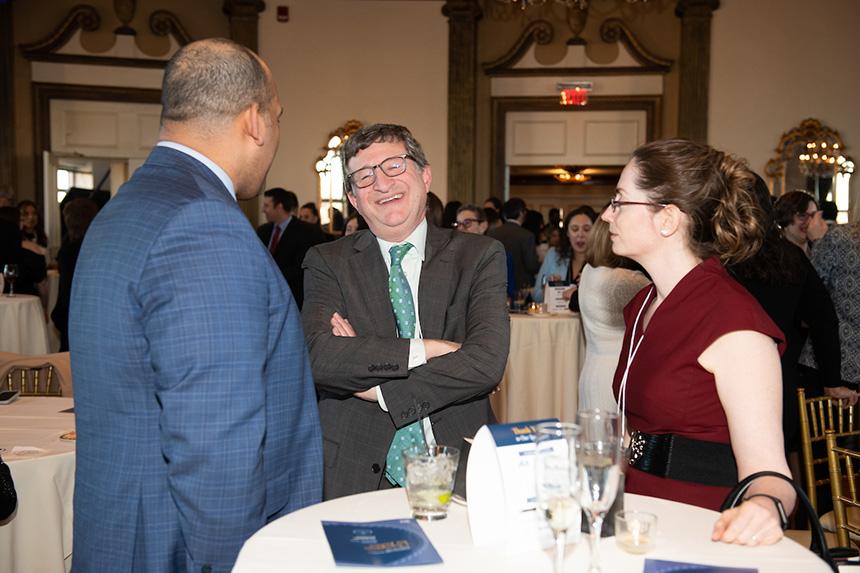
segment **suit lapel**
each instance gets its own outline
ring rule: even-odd
[[[375,333],[380,336],[390,336],[397,332],[395,320],[388,293],[387,271],[375,237],[370,231],[364,231],[356,240],[354,245],[355,253],[349,260],[352,280],[356,283],[364,299],[364,305]]]
[[[454,266],[453,261],[453,252],[446,248],[451,238],[451,230],[442,230],[432,225],[428,225],[427,243],[425,249],[425,259],[421,273],[418,297],[420,323],[423,337],[439,339],[443,337],[450,288],[453,283]]]

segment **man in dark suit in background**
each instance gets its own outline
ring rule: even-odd
[[[310,249],[305,259],[305,303],[302,316],[316,384],[324,438],[325,473],[324,498],[331,498],[403,484],[403,445],[439,444],[460,447],[484,424],[495,422],[488,396],[501,380],[508,354],[510,329],[505,303],[506,272],[505,253],[498,241],[429,225],[424,217],[432,171],[419,144],[405,127],[393,125],[372,125],[359,130],[347,140],[343,153],[348,200],[366,220],[370,228]]]
[[[295,216],[298,208],[298,200],[293,192],[280,188],[273,188],[264,192],[263,212],[268,222],[257,229],[257,234],[264,243],[280,269],[292,292],[298,307],[301,309],[303,304],[303,279],[302,262],[308,249],[314,245],[327,241],[319,226],[306,223]]]
[[[73,572],[169,573],[182,571],[229,573],[245,540],[271,520],[319,501],[321,492],[322,450],[315,394],[298,311],[286,283],[235,201],[257,196],[278,148],[281,105],[270,70],[252,51],[225,39],[209,39],[184,45],[171,59],[164,72],[160,140],[147,159],[89,226],[76,266],[69,327],[77,432]]]
[[[537,255],[534,235],[522,227],[527,213],[525,202],[521,198],[513,197],[504,203],[503,212],[505,219],[504,224],[488,231],[487,235],[501,242],[509,255],[510,253],[513,273],[516,282],[515,289],[530,288],[534,286],[535,274],[541,267]]]

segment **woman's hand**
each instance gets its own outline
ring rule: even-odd
[[[780,519],[774,504],[770,499],[763,497],[757,497],[745,501],[737,507],[724,511],[715,524],[712,535],[712,541],[751,546],[762,545],[768,545],[778,542],[783,536]]]
[[[838,400],[844,409],[845,408],[855,405],[858,400],[858,392],[844,386],[840,386],[838,387],[824,387],[824,394],[829,397]]]
[[[562,298],[565,300],[570,300],[570,299],[575,291],[579,288],[575,285],[570,287],[562,292]]]

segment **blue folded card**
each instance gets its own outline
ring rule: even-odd
[[[643,573],[757,573],[758,569],[746,568],[740,568],[698,564],[678,562],[662,560],[646,559]]]
[[[443,563],[441,558],[415,519],[410,518],[371,522],[344,522],[322,521],[323,528],[337,565],[385,567],[424,565]]]

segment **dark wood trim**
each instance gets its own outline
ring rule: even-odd
[[[21,52],[26,59],[31,60],[39,56],[53,52],[65,45],[78,30],[89,31],[95,31],[100,27],[101,19],[95,7],[88,5],[79,5],[72,8],[64,20],[54,31],[44,38],[35,42],[21,45]]]
[[[458,200],[464,203],[475,203],[477,127],[476,122],[477,98],[477,21],[482,17],[482,11],[476,0],[448,0],[441,10],[449,22],[448,74],[447,193],[447,200]]]
[[[510,112],[539,111],[563,111],[573,113],[587,111],[644,111],[646,115],[646,141],[652,141],[660,137],[661,125],[662,95],[648,95],[646,96],[595,96],[589,97],[588,105],[583,107],[575,106],[561,106],[558,97],[500,97],[492,98],[491,151],[491,193],[498,195],[505,186],[504,180],[506,136],[506,115]]]
[[[544,45],[549,44],[553,38],[553,29],[551,24],[545,20],[535,20],[529,24],[507,53],[493,61],[482,64],[485,74],[492,76],[514,71],[510,68],[518,61],[519,61],[533,44]]]
[[[12,20],[13,16],[11,3],[1,3],[0,8],[0,193],[8,187],[15,189],[17,181],[15,177],[16,167],[16,157],[14,91],[14,49]]]
[[[527,27],[506,54],[493,61],[483,64],[483,69],[487,75],[496,77],[535,76],[569,76],[574,75],[594,76],[646,74],[666,74],[675,62],[655,55],[646,49],[621,19],[612,18],[603,22],[600,29],[601,40],[608,43],[623,43],[641,66],[621,66],[617,67],[605,66],[565,68],[557,67],[525,68],[521,69],[513,67],[534,44],[543,45],[552,41],[553,31],[551,24],[544,20],[536,20]]]
[[[176,15],[171,12],[164,10],[157,10],[150,15],[149,22],[150,31],[155,35],[161,37],[172,36],[181,47],[193,41],[192,37],[185,29]]]
[[[32,86],[34,150],[36,202],[42,208],[43,192],[43,152],[50,150],[51,133],[50,116],[50,104],[52,100],[108,101],[115,102],[160,104],[161,91],[156,89],[127,88],[123,87],[93,86],[47,83],[33,82]]]
[[[678,135],[699,142],[706,143],[708,130],[709,84],[709,74],[711,43],[710,32],[713,11],[719,8],[720,0],[679,0],[675,13],[681,20],[681,52],[679,66],[680,78]]]
[[[27,60],[36,61],[75,64],[164,69],[168,59],[129,58],[93,55],[57,53],[71,38],[78,30],[95,31],[101,26],[101,19],[96,9],[88,5],[78,5],[72,9],[61,24],[46,37],[38,41],[20,46],[21,53]],[[182,46],[192,41],[191,37],[174,14],[165,10],[159,10],[152,13],[149,20],[149,26],[152,33],[161,37],[172,36],[177,43]],[[133,35],[135,31],[126,27],[120,27],[114,32]]]
[[[45,53],[43,54],[33,54],[28,57],[32,61],[51,62],[71,64],[96,65],[126,67],[163,69],[169,60],[163,59],[152,59],[124,58],[105,56],[93,56],[74,54]]]
[[[601,25],[600,30],[601,39],[605,42],[612,43],[622,42],[629,50],[635,59],[645,68],[663,73],[667,73],[671,68],[673,61],[669,59],[661,58],[653,54],[644,47],[622,20],[615,18],[605,20]]]
[[[493,72],[492,77],[543,77],[566,76],[588,76],[643,75],[664,74],[668,70],[664,67],[652,66],[635,67],[629,66],[620,66],[616,67],[606,66],[600,67],[584,67],[570,68],[552,67],[509,69]]]

